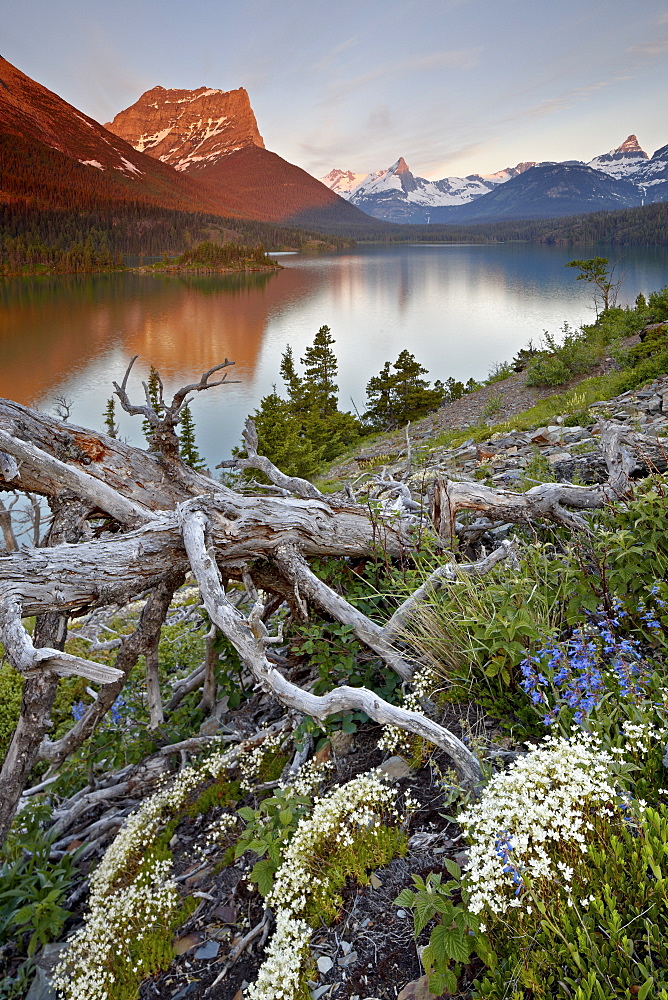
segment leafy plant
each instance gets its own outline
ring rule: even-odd
[[[246,826],[240,837],[234,850],[234,857],[239,858],[247,851],[251,851],[258,855],[260,859],[253,867],[250,876],[251,881],[255,882],[261,895],[266,897],[272,889],[275,874],[281,863],[284,846],[294,833],[300,818],[307,813],[311,803],[311,797],[296,793],[292,788],[288,787],[277,791],[271,796],[264,799],[256,810],[247,805],[239,809],[238,814],[245,821]]]
[[[394,905],[413,910],[414,936],[416,940],[428,924],[435,919],[436,923],[431,932],[428,944],[422,952],[421,959],[427,975],[430,992],[439,996],[446,991],[456,993],[462,965],[469,962],[471,954],[475,952],[489,964],[493,966],[495,958],[484,935],[479,932],[479,919],[460,903],[452,901],[455,894],[460,898],[461,868],[453,861],[447,858],[444,863],[452,879],[443,884],[441,872],[430,872],[425,879],[413,874],[414,889],[404,889],[394,900]]]

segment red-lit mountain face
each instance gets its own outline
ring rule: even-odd
[[[134,148],[173,166],[180,172],[197,179],[218,199],[233,208],[234,213],[273,222],[293,222],[326,228],[329,223],[368,224],[368,218],[302,169],[265,149],[247,93],[243,88],[227,92],[205,88],[189,91],[156,87],[143,94],[135,104],[118,114],[108,126],[110,130],[130,143]]]
[[[137,150],[146,152],[181,171],[196,169],[215,162],[221,157],[250,145],[265,148],[246,90],[242,88],[227,92],[202,87],[193,91],[169,89],[158,86],[142,95],[134,105],[116,115],[113,121],[105,126],[132,145]]]
[[[36,206],[68,209],[117,202],[135,202],[176,209],[221,213],[218,199],[194,179],[180,175],[169,166],[141,153],[0,57],[0,147],[2,151],[2,167],[0,177],[0,203],[28,199]]]

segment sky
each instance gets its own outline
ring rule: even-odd
[[[0,54],[25,73],[103,124],[152,87],[247,89],[266,147],[319,177],[336,167],[363,173],[387,167],[403,156],[414,174],[432,179],[495,171],[525,160],[588,160],[617,146],[632,132],[649,155],[668,142],[668,4],[662,0],[475,0],[171,0],[0,0]]]

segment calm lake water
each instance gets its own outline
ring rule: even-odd
[[[280,379],[278,370],[282,351],[290,343],[298,359],[323,323],[331,327],[338,358],[341,408],[364,410],[366,382],[406,347],[429,371],[431,378],[483,379],[494,364],[509,359],[530,340],[538,343],[545,329],[556,335],[565,322],[575,327],[594,318],[591,289],[563,264],[574,257],[608,253],[625,276],[619,303],[632,302],[639,291],[646,293],[668,284],[668,250],[664,248],[616,251],[517,245],[473,245],[378,247],[315,256],[281,255],[282,272],[267,274],[165,277],[130,274],[6,280],[0,283],[0,395],[50,411],[58,395],[73,400],[72,421],[100,429],[114,378],[120,382],[130,356],[139,355],[129,386],[134,400],[143,402],[141,383],[152,363],[161,372],[169,389],[198,379],[200,373],[227,358],[236,362],[228,377],[239,382],[196,395],[193,405],[199,449],[212,466],[225,457],[239,440],[244,419]],[[134,443],[142,443],[139,419],[120,416],[121,434]]]

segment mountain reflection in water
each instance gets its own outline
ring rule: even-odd
[[[52,410],[57,395],[73,400],[71,421],[100,430],[113,379],[119,382],[132,355],[140,355],[128,387],[134,401],[143,402],[142,382],[153,364],[165,379],[167,393],[227,358],[236,364],[227,371],[230,384],[196,396],[193,405],[199,450],[213,466],[239,441],[244,419],[276,383],[281,392],[280,357],[288,342],[299,360],[321,325],[330,326],[339,363],[340,406],[364,410],[366,382],[405,348],[412,352],[433,378],[484,379],[494,364],[509,359],[530,340],[538,345],[545,329],[558,336],[565,321],[575,328],[593,319],[592,290],[563,265],[574,257],[601,255],[622,259],[622,304],[667,284],[668,252],[665,248],[544,247],[529,244],[368,247],[335,253],[282,257],[280,272],[166,276],[129,273],[0,280],[0,395]],[[120,415],[120,434],[135,444],[142,444],[141,420]]]

